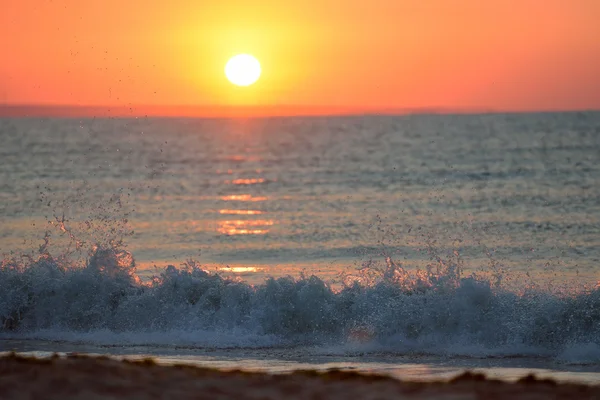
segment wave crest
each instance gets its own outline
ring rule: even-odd
[[[487,354],[495,354],[503,349],[557,357],[573,346],[591,346],[600,342],[600,290],[594,289],[576,293],[553,293],[530,287],[520,292],[503,288],[498,279],[475,276],[461,277],[460,264],[444,262],[423,271],[407,271],[388,257],[383,268],[368,264],[354,276],[346,276],[342,288],[335,289],[317,276],[273,278],[255,286],[203,270],[199,264],[189,261],[180,268],[170,266],[147,282],[141,282],[135,273],[134,257],[117,242],[106,245],[95,245],[83,265],[76,265],[64,259],[52,257],[45,248],[37,258],[5,258],[0,267],[0,333],[5,337],[31,336],[38,332],[69,332],[69,338],[101,331],[140,337],[153,333],[171,343],[185,331],[186,344],[201,343],[206,335],[213,337],[213,345],[220,345],[215,338],[222,333],[230,346],[232,336],[273,338],[269,343],[288,344],[335,344],[359,341],[400,352],[447,353],[476,348]]]

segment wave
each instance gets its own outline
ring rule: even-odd
[[[409,272],[388,258],[382,268],[367,266],[335,288],[316,276],[270,278],[258,286],[205,271],[193,260],[178,268],[170,266],[146,283],[135,274],[135,258],[118,243],[112,243],[93,247],[84,263],[78,265],[62,257],[53,257],[44,245],[40,255],[23,259],[5,258],[0,266],[0,338],[43,338],[53,340],[86,341],[104,344],[208,346],[215,347],[245,347],[314,345],[327,347],[344,346],[362,351],[390,351],[406,354],[458,354],[474,356],[522,355],[600,361],[600,290],[596,288],[577,292],[554,292],[529,285],[520,290],[512,290],[501,284],[501,279],[472,275],[463,278],[459,265],[439,260],[436,267]]]

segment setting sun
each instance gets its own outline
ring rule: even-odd
[[[229,81],[234,84],[240,86],[248,86],[256,82],[259,78],[261,74],[261,67],[259,61],[251,55],[245,54],[241,54],[233,57],[228,61],[225,67],[225,74]]]

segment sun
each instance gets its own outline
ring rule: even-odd
[[[259,61],[254,56],[247,54],[240,54],[231,58],[227,63],[225,67],[225,74],[228,80],[232,83],[239,86],[248,86],[256,82],[259,78],[261,74],[261,67]]]

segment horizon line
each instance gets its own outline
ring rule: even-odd
[[[0,103],[0,117],[36,117],[40,118],[49,117],[65,118],[84,117],[178,117],[209,118],[258,118],[281,117],[337,116],[361,116],[374,115],[388,116],[399,115],[449,115],[456,114],[460,115],[546,113],[599,112],[600,108],[576,109],[530,109],[524,110],[512,109],[472,108],[442,107],[359,107],[318,105],[314,106],[298,105],[116,105],[112,106],[100,105],[39,104],[38,104]]]

